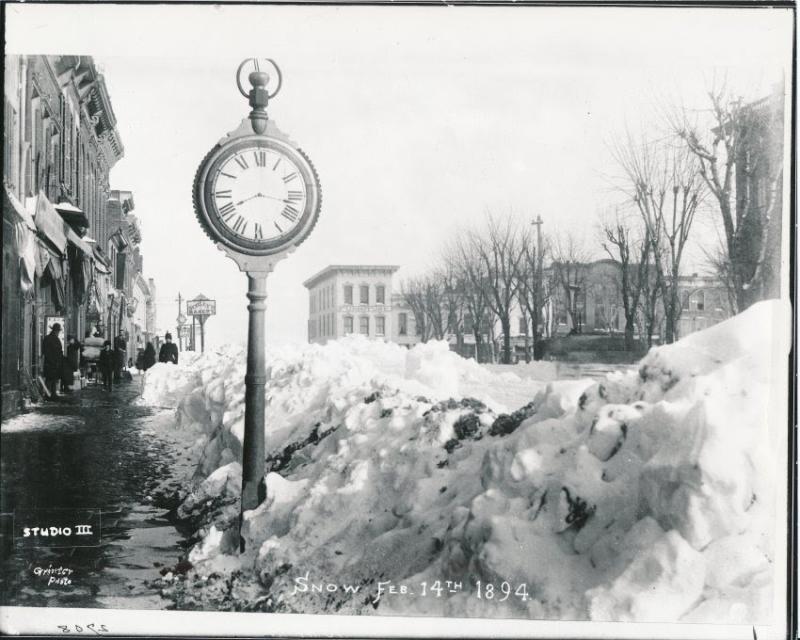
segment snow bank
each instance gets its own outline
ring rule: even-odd
[[[331,611],[638,621],[761,622],[770,616],[776,459],[784,417],[770,414],[770,395],[777,353],[772,326],[782,309],[778,303],[761,303],[735,318],[669,346],[653,349],[633,372],[609,375],[605,381],[555,381],[531,389],[532,402],[510,414],[492,402],[492,392],[521,381],[517,376],[496,375],[434,343],[408,351],[393,345],[351,339],[270,354],[267,420],[267,501],[245,517],[246,552],[236,562],[224,552],[235,548],[230,507],[199,532],[203,538],[192,552],[193,574],[207,578],[236,566],[253,575],[270,610],[310,612]],[[204,450],[198,468],[198,488],[181,508],[194,513],[216,495],[235,495],[240,476],[244,358],[241,353],[223,352],[173,370],[177,383],[158,387],[182,389],[178,405],[178,424],[202,434]],[[415,596],[380,592],[378,580],[408,585]],[[452,592],[420,595],[438,581],[462,584]],[[354,587],[315,593],[304,587],[315,581]],[[485,391],[485,402],[462,395],[473,388]]]

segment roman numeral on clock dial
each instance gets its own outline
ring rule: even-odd
[[[283,177],[283,181],[286,183],[291,182],[289,181],[293,180],[299,176],[296,172],[293,172]]]
[[[215,197],[218,199],[231,198],[231,190],[220,190],[215,192]]]
[[[297,221],[300,212],[290,204],[287,205],[280,214],[289,220],[293,223]]]
[[[254,235],[254,239],[259,240],[263,239],[263,232],[262,228],[260,224],[256,223],[255,226]]]
[[[233,231],[243,236],[247,227],[247,222],[240,214],[234,222],[232,227]]]
[[[223,220],[227,221],[235,214],[236,208],[233,203],[228,203],[219,209],[220,214]]]
[[[236,155],[235,160],[240,167],[245,170],[249,168],[249,164],[248,164],[246,159],[242,156],[237,156]]]
[[[254,152],[255,162],[258,167],[264,167],[266,164],[266,151],[260,150]]]
[[[287,194],[287,200],[292,201],[301,201],[303,198],[303,192],[295,190],[289,190]]]

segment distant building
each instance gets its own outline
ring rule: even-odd
[[[732,316],[732,306],[728,291],[722,283],[716,278],[693,274],[689,276],[680,276],[678,286],[682,309],[678,325],[678,338],[683,337],[697,331],[705,329]]]
[[[348,335],[356,334],[406,345],[412,345],[419,341],[412,312],[403,301],[402,296],[393,292],[393,275],[400,267],[392,265],[330,265],[304,282],[309,294],[308,341],[315,343],[323,343]]]

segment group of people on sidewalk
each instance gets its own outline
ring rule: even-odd
[[[83,352],[85,347],[72,336],[68,336],[65,355],[59,335],[62,326],[58,323],[54,323],[49,334],[42,341],[43,367],[43,375],[47,392],[52,399],[58,396],[57,387],[63,393],[71,391],[75,372],[85,370],[87,365]],[[111,341],[105,340],[97,362],[97,373],[102,376],[104,388],[110,392],[113,388],[113,383],[122,381],[127,349],[127,343],[122,332],[114,339],[113,350]],[[158,360],[163,363],[178,364],[178,347],[172,341],[170,332],[165,334],[165,341],[160,350]],[[146,372],[156,361],[155,348],[151,342],[147,342],[145,349],[137,358],[136,368]]]

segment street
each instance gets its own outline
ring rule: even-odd
[[[183,553],[182,538],[167,517],[175,467],[181,463],[178,443],[157,426],[171,415],[134,404],[140,389],[140,379],[115,386],[111,397],[99,387],[86,388],[8,420],[2,425],[2,514],[25,512],[44,513],[48,509],[100,508],[102,526],[99,546],[56,548],[23,546],[21,538],[12,541],[10,527],[4,522],[3,533],[2,603],[30,606],[164,608],[168,604],[150,584],[159,577],[159,568],[175,565]],[[68,580],[50,580],[46,569],[61,568],[61,575],[69,575]]]

